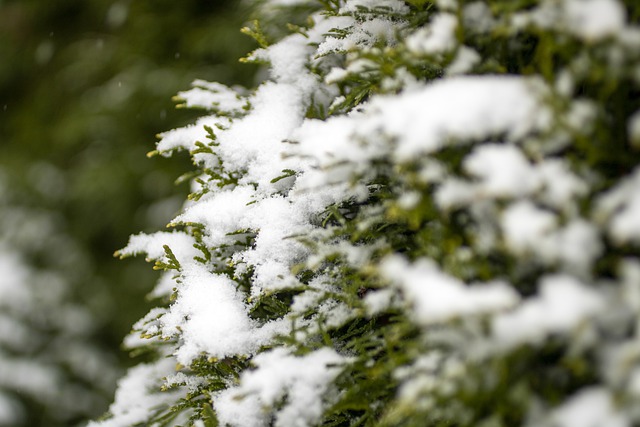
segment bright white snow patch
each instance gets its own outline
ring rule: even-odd
[[[90,422],[87,427],[126,427],[146,423],[149,419],[149,415],[162,407],[171,405],[177,397],[178,392],[169,391],[159,392],[161,379],[173,373],[175,364],[174,360],[163,358],[152,364],[142,364],[130,369],[125,376],[118,383],[114,401],[109,408],[109,412],[113,417],[100,422]],[[149,392],[152,390],[159,390],[155,393]]]
[[[546,238],[556,227],[557,223],[556,216],[549,211],[538,208],[534,204],[527,200],[522,200],[511,205],[504,211],[502,218],[502,226],[507,246],[518,254],[523,254],[527,252],[536,252],[542,240]]]
[[[609,391],[601,387],[592,387],[580,391],[552,413],[551,418],[554,422],[554,426],[561,427],[630,427],[631,423],[623,414],[616,412],[613,399]]]
[[[6,393],[0,391],[0,425],[16,425],[22,423],[24,414],[20,404],[13,398]]]
[[[637,168],[630,176],[621,181],[613,188],[599,198],[597,202],[596,215],[601,219],[607,220],[609,233],[617,244],[623,244],[633,242],[640,242],[640,168]]]
[[[245,171],[241,183],[257,183],[261,189],[270,190],[274,187],[269,181],[281,174],[281,171],[291,167],[290,163],[283,160],[281,155],[284,145],[282,141],[289,139],[291,132],[302,123],[308,104],[308,93],[299,88],[296,84],[277,84],[268,82],[262,85],[250,100],[253,107],[251,114],[234,122],[233,126],[226,131],[222,131],[217,134],[219,145],[216,150],[227,170],[232,171]],[[217,158],[210,155],[211,166],[217,166]]]
[[[588,190],[586,183],[572,172],[564,160],[551,158],[543,161],[537,165],[536,170],[540,180],[544,187],[544,191],[540,194],[543,201],[560,210],[566,210],[572,205],[571,201],[576,198],[585,195]]]
[[[376,96],[358,111],[346,116],[333,117],[326,120],[307,120],[293,132],[291,138],[300,144],[290,147],[290,153],[299,157],[314,159],[319,170],[309,170],[297,180],[300,187],[316,188],[337,183],[349,182],[354,176],[370,173],[370,160],[378,158],[390,157],[401,162],[411,161],[419,156],[435,152],[447,144],[487,139],[494,135],[505,135],[514,140],[522,137],[532,130],[545,128],[550,117],[546,108],[542,107],[536,98],[537,85],[534,81],[512,76],[475,76],[471,77],[455,77],[433,83],[423,88],[393,96]]]
[[[449,76],[461,75],[470,71],[481,59],[480,55],[473,49],[466,46],[460,46],[457,51],[453,60],[447,68],[446,73]]]
[[[397,0],[350,0],[340,9],[340,13],[350,13],[359,12],[359,8],[365,8],[371,10],[378,8],[382,8],[387,9],[393,12],[403,14],[409,12],[409,7],[403,1]]]
[[[221,190],[188,208],[172,222],[177,224],[188,223],[196,223],[204,225],[207,233],[205,239],[206,243],[211,247],[215,247],[225,244],[233,244],[239,237],[228,235],[239,230],[249,228],[249,224],[243,221],[249,208],[247,204],[252,201],[253,191],[247,186],[238,186],[230,190]]]
[[[482,180],[476,191],[479,196],[504,197],[515,197],[528,195],[539,186],[539,180],[534,168],[519,148],[513,145],[501,144],[488,144],[477,147],[471,154],[464,159],[463,168],[470,174]]]
[[[357,135],[366,138],[375,138],[376,135],[397,138],[398,146],[395,154],[399,161],[407,161],[418,155],[434,152],[451,140],[483,139],[498,134],[506,134],[511,139],[518,139],[532,130],[546,126],[550,116],[535,98],[535,83],[520,77],[506,76],[472,76],[470,77],[455,77],[435,82],[420,90],[395,96],[383,96],[375,98],[366,107],[367,118],[358,127]]]
[[[324,348],[303,356],[291,355],[285,348],[277,348],[258,355],[252,360],[257,370],[245,371],[241,377],[239,386],[227,389],[214,398],[214,406],[221,424],[237,427],[261,427],[269,425],[272,412],[281,401],[285,399],[283,406],[276,413],[274,426],[279,427],[308,427],[316,424],[320,419],[325,408],[324,402],[331,399],[326,395],[331,383],[340,372],[345,360],[332,349]]]
[[[365,48],[373,47],[378,40],[394,41],[398,24],[386,18],[372,18],[357,24],[353,18],[349,18],[349,21],[345,20],[339,22],[339,26],[349,30],[345,36],[338,37],[330,36],[321,42],[316,52],[318,57],[332,53],[343,53]]]
[[[200,354],[221,358],[237,354],[252,354],[265,344],[278,332],[284,332],[284,323],[272,322],[260,327],[250,318],[241,293],[236,288],[236,283],[224,276],[210,273],[195,263],[185,267],[182,275],[184,282],[178,290],[179,296],[168,313],[161,318],[163,336],[167,337],[180,334],[183,339],[175,354],[177,361],[187,367]]]
[[[129,256],[141,254],[147,254],[147,259],[156,261],[169,262],[164,246],[168,246],[178,261],[182,264],[193,260],[194,256],[202,255],[199,251],[193,247],[195,239],[186,232],[158,232],[151,234],[140,234],[131,236],[126,247],[117,253],[121,256]]]
[[[602,295],[570,276],[558,275],[544,278],[541,283],[539,295],[527,299],[519,306],[511,312],[500,314],[494,317],[492,325],[494,338],[499,347],[508,349],[517,345],[529,343],[536,344],[545,339],[548,334],[557,333],[570,333],[583,322],[600,312],[606,306]]]
[[[581,39],[588,42],[595,42],[620,35],[625,27],[626,17],[626,12],[621,2],[617,0],[546,0],[537,8],[529,12],[515,14],[513,24],[517,26],[523,26],[531,23],[545,29],[554,29],[564,32],[568,32]]]
[[[195,124],[180,128],[164,132],[159,134],[160,140],[157,144],[157,150],[161,153],[167,153],[176,150],[182,150],[191,151],[196,148],[196,142],[200,142],[204,144],[208,143],[207,133],[204,126],[208,126],[215,130],[219,126],[227,126],[231,123],[226,117],[207,116],[198,119]]]
[[[586,40],[597,40],[617,34],[625,26],[626,18],[626,13],[623,5],[617,0],[564,0],[564,10],[566,22],[570,31],[582,38]]]
[[[235,114],[241,113],[247,106],[247,100],[240,95],[237,90],[215,82],[207,82],[203,80],[196,80],[191,84],[195,87],[187,91],[179,92],[177,98],[185,103],[185,107],[192,108],[203,108],[209,110],[218,110],[226,113]]]
[[[442,13],[435,16],[431,22],[427,26],[420,29],[406,39],[407,48],[415,54],[425,54],[430,55],[449,52],[455,48],[456,44],[455,30],[458,24],[456,16],[448,13]]]
[[[413,303],[414,316],[421,323],[426,324],[446,321],[457,317],[501,311],[512,307],[519,301],[519,297],[512,287],[506,283],[497,281],[488,283],[480,283],[469,286],[454,277],[439,270],[435,263],[423,258],[412,265],[402,258],[397,256],[385,258],[380,267],[383,276],[396,285],[404,292],[408,300]]]

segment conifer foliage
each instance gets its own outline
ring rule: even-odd
[[[133,236],[121,256],[144,253],[164,274],[153,293],[158,306],[136,324],[125,345],[156,358],[136,367],[122,379],[109,415],[91,426],[182,425],[199,426],[631,426],[640,424],[640,165],[640,8],[634,0],[309,0],[269,0],[257,4],[259,20],[244,30],[262,45],[245,59],[266,64],[270,74],[253,90],[200,81],[177,97],[184,105],[208,111],[195,125],[162,133],[155,154],[166,156],[183,149],[190,152],[196,169],[181,178],[190,180],[192,191],[168,232]]]

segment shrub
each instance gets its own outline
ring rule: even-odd
[[[637,343],[640,308],[640,171],[638,164],[640,141],[640,8],[632,1],[605,0],[487,1],[366,0],[270,1],[259,3],[259,20],[246,30],[263,46],[245,59],[269,64],[269,76],[253,91],[200,81],[177,97],[187,106],[207,109],[209,113],[191,126],[162,134],[156,155],[188,150],[196,168],[187,176],[193,188],[181,214],[171,222],[172,231],[133,236],[121,256],[145,253],[164,274],[154,292],[159,304],[136,325],[126,345],[156,355],[156,361],[135,367],[122,381],[109,417],[93,426],[156,425],[307,426],[311,425],[446,426],[629,426],[640,422],[640,350]]]

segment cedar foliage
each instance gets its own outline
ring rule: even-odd
[[[185,131],[162,136],[156,155],[189,149],[196,168],[186,211],[170,224],[174,233],[134,237],[121,256],[145,252],[166,275],[156,294],[163,298],[127,341],[138,350],[157,354],[157,362],[135,368],[125,380],[152,404],[134,422],[126,421],[127,407],[117,400],[102,426],[141,425],[505,426],[632,425],[640,424],[639,354],[637,345],[640,281],[638,206],[640,112],[640,10],[635,3],[612,0],[571,1],[393,1],[319,0],[304,2],[260,2],[255,23],[244,30],[262,46],[245,59],[271,66],[271,79],[251,91],[197,83],[209,95],[211,115],[195,126],[202,128],[195,139]],[[302,88],[303,119],[282,142],[285,168],[269,177],[256,177],[252,161],[235,161],[226,147],[228,136],[262,112],[263,92],[297,82],[297,62],[283,61],[277,46],[289,48],[318,85],[307,93]],[[254,332],[281,325],[271,337],[233,353],[202,344],[198,357],[186,351],[196,339],[192,321],[202,312],[182,310],[196,285],[195,267],[210,287],[233,283]],[[282,261],[290,269],[265,284],[264,260],[251,259],[265,244],[265,228],[241,227],[215,238],[225,227],[226,207],[216,201],[246,190],[251,195],[239,214],[283,199],[292,205],[314,190],[324,207],[306,216],[305,232],[286,236],[283,247],[297,254]],[[470,98],[451,110],[453,126],[427,103],[445,89],[456,101],[465,101],[463,88]],[[299,374],[296,363],[307,363],[311,372],[317,360],[322,379]],[[502,125],[498,115],[527,111],[519,123]],[[398,129],[392,105],[415,121]],[[500,111],[504,87],[522,92]],[[228,89],[242,105],[216,103]],[[432,135],[414,122],[418,120],[439,125]],[[194,92],[181,95],[188,105]],[[422,94],[422,103],[408,103]]]

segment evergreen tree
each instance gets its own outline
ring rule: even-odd
[[[155,153],[166,156],[184,150],[190,153],[196,169],[183,177],[191,181],[191,192],[182,212],[171,223],[172,231],[135,235],[119,255],[146,254],[164,274],[153,293],[159,301],[125,341],[130,348],[157,356],[155,361],[135,367],[122,379],[109,415],[91,426],[109,427],[142,425],[239,426],[631,426],[640,424],[640,258],[640,155],[640,7],[632,0],[437,0],[334,0],[290,1],[272,0],[258,3],[258,21],[244,30],[262,45],[245,59],[266,64],[269,72],[257,88],[246,89],[201,81],[177,96],[185,105],[209,111],[193,125],[162,134]]]

